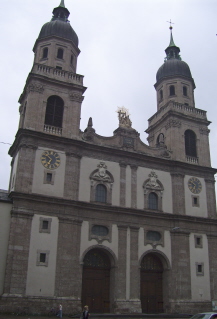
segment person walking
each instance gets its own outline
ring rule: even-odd
[[[87,304],[85,307],[84,305],[83,318],[84,319],[88,319],[90,314],[89,315],[89,310]]]
[[[59,308],[59,310],[57,316],[57,317],[62,318],[62,306],[60,303]]]

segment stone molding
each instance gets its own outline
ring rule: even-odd
[[[168,121],[165,126],[166,131],[167,130],[171,127],[176,127],[180,128],[181,126],[181,121],[171,119],[169,120]]]
[[[69,95],[71,101],[73,101],[80,102],[80,103],[84,100],[84,96],[83,96],[79,93],[75,92],[71,92]]]
[[[34,213],[23,211],[18,211],[14,209],[12,209],[11,212],[11,216],[17,218],[21,218],[32,219],[34,215]]]
[[[37,82],[34,81],[30,84],[29,85],[27,89],[27,92],[34,92],[43,93],[44,91],[44,86]]]
[[[18,151],[19,150],[22,148],[27,148],[35,150],[39,149],[38,148],[36,145],[32,144],[25,143],[21,143],[18,147]]]
[[[200,134],[205,135],[207,135],[208,136],[210,132],[211,131],[207,128],[201,127],[199,129]]]
[[[94,239],[101,245],[104,240],[105,240],[111,243],[112,241],[112,229],[111,224],[102,223],[90,222],[89,225],[89,240]],[[103,226],[107,228],[108,230],[108,234],[104,236],[101,236],[93,234],[92,231],[93,226]]]
[[[78,152],[66,152],[66,154],[65,152],[66,156],[70,157],[74,157],[80,159],[82,158],[82,155]]]
[[[124,161],[120,161],[119,163],[120,167],[126,168],[128,164],[125,162]]]
[[[129,226],[127,225],[122,225],[118,224],[118,226],[117,224],[118,230],[122,230],[127,231],[127,230]]]

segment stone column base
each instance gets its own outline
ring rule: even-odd
[[[118,300],[114,301],[114,313],[118,314],[119,313],[142,313],[141,304],[141,303],[140,299],[133,299],[129,300]]]
[[[213,311],[212,309],[212,305],[211,301],[196,301],[178,300],[170,300],[169,303],[169,309],[168,313],[189,313],[193,314],[203,312],[208,312]]]
[[[0,313],[16,313],[20,307],[20,309],[25,309],[29,314],[33,314],[48,315],[49,311],[53,308],[57,308],[61,303],[63,307],[63,314],[77,314],[82,312],[81,304],[81,300],[71,297],[51,297],[39,296],[35,297],[31,296],[22,296],[5,294],[0,297]]]

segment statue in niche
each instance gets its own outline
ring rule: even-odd
[[[131,128],[132,124],[131,119],[130,121],[129,115],[130,115],[128,110],[126,108],[122,107],[118,107],[118,112],[117,110],[119,121],[119,127]]]

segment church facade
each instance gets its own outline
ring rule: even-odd
[[[91,117],[84,132],[80,130],[80,118],[83,95],[86,89],[83,83],[83,76],[76,73],[76,66],[79,53],[78,38],[68,21],[69,12],[62,0],[59,6],[54,8],[52,20],[43,25],[33,49],[35,56],[33,65],[20,98],[20,123],[14,142],[9,151],[12,158],[9,192],[1,192],[1,213],[4,221],[1,225],[2,258],[0,268],[0,311],[16,310],[18,306],[27,307],[31,313],[44,312],[61,302],[65,313],[78,313],[84,305],[88,305],[92,313],[191,313],[210,310],[217,297],[217,223],[214,175],[217,171],[211,167],[209,145],[209,123],[205,111],[196,108],[194,98],[195,84],[189,67],[179,56],[180,49],[174,43],[172,32],[164,63],[157,72],[155,88],[157,97],[157,111],[148,121],[148,146],[141,141],[138,133],[133,127],[126,109],[120,108],[118,112],[119,126],[111,137],[102,137],[95,132]]]

